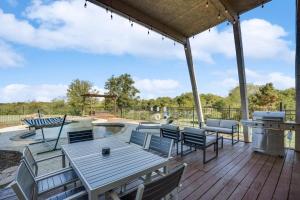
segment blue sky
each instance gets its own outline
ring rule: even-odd
[[[115,15],[112,21],[106,11],[89,3],[87,8],[83,8],[84,0],[63,0],[59,1],[43,0],[22,1],[14,0],[0,0],[0,102],[7,102],[37,100],[48,101],[57,97],[64,97],[67,86],[71,81],[77,78],[91,81],[99,91],[103,92],[104,83],[110,76],[125,73],[130,73],[136,82],[136,86],[141,92],[141,98],[151,98],[161,96],[174,96],[191,91],[188,72],[183,49],[180,44],[173,45],[173,41],[168,39],[162,40],[160,35],[152,32],[147,36],[147,29],[136,24],[132,28],[127,20]],[[277,88],[284,89],[294,86],[294,80],[295,0],[274,0],[261,8],[257,8],[241,16],[242,31],[245,55],[247,82],[257,84],[262,84],[272,81]],[[224,23],[209,31],[204,32],[191,39],[192,50],[199,89],[201,93],[211,93],[226,96],[229,90],[238,84],[232,28]]]

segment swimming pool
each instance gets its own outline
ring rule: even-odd
[[[81,121],[71,123],[64,126],[62,131],[61,138],[66,138],[68,133],[66,132],[83,130],[92,129],[94,134],[95,139],[100,138],[106,137],[118,134],[123,132],[126,127],[124,125],[122,126],[119,124],[113,125],[115,124],[108,124],[106,127],[105,123],[101,125],[94,125],[92,124],[92,120],[79,120]],[[44,128],[44,134],[47,139],[57,138],[59,131],[60,127],[54,127],[52,128]],[[38,140],[42,139],[42,134],[40,129],[36,130],[36,134],[26,138],[28,140]]]

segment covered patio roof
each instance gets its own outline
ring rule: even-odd
[[[239,15],[245,12],[272,0],[158,0],[160,1],[152,0],[87,0],[93,3],[119,14],[148,28],[149,29],[154,30],[179,42],[185,45],[186,39],[228,20],[232,23],[235,23],[238,19]]]
[[[187,62],[194,99],[195,106],[198,118],[199,128],[204,120],[201,103],[199,95],[194,67],[193,63],[192,54],[189,38],[219,24],[227,20],[232,23],[235,45],[240,88],[242,119],[249,119],[249,114],[247,92],[247,88],[241,31],[240,24],[239,15],[250,10],[263,5],[272,0],[86,0],[104,8],[108,11],[118,14],[126,18],[130,21],[138,23],[144,26],[150,30],[153,30],[182,44],[183,44]],[[243,129],[245,141],[249,141],[247,128]]]

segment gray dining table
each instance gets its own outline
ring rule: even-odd
[[[113,189],[122,186],[127,183],[144,175],[148,175],[147,178],[154,171],[168,165],[168,159],[159,156],[149,152],[136,145],[121,141],[114,137],[100,139],[70,144],[62,145],[62,153],[69,161],[73,169],[74,169],[85,188],[88,193],[89,199],[92,200],[97,199],[100,194],[104,194]],[[110,154],[106,156],[102,156],[102,147],[110,147]]]

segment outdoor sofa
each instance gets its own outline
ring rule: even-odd
[[[203,129],[207,131],[207,132],[211,132],[225,134],[231,135],[232,145],[237,144],[235,143],[239,142],[239,122],[235,120],[231,120],[213,119],[207,119],[205,124],[203,124],[201,125],[201,129]],[[237,139],[234,139],[235,134],[237,135]]]

